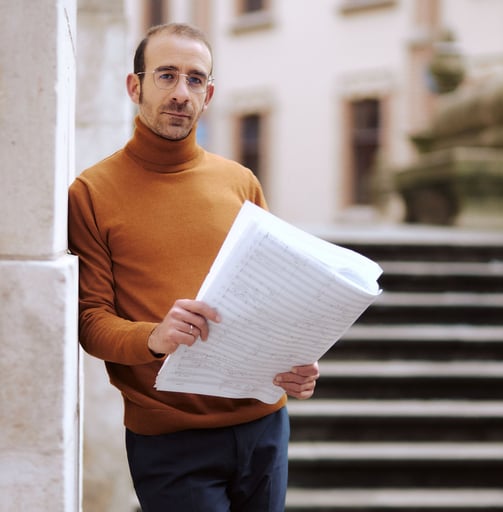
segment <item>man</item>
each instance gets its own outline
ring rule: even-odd
[[[125,406],[126,445],[132,478],[143,512],[229,511],[250,512],[283,512],[287,478],[288,419],[285,408],[286,394],[302,399],[312,396],[318,373],[317,363],[300,366],[277,376],[274,382],[287,393],[272,406],[253,399],[237,399],[157,391],[153,383],[165,357],[182,345],[192,345],[199,337],[205,342],[212,322],[220,322],[220,314],[204,302],[193,300],[244,200],[266,207],[261,187],[251,171],[234,162],[209,153],[196,144],[196,124],[214,94],[211,48],[201,31],[186,24],[170,24],[152,28],[136,50],[133,73],[127,76],[127,92],[138,108],[134,135],[124,148],[83,173],[71,184],[69,206],[69,246],[80,262],[80,342],[87,352],[105,361],[110,380],[122,393]]]

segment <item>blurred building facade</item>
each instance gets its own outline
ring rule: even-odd
[[[135,111],[126,94],[125,75],[132,70],[133,51],[148,26],[169,21],[191,22],[206,30],[212,43],[215,57],[215,95],[199,126],[198,139],[206,149],[243,162],[260,177],[272,212],[291,222],[310,226],[358,222],[399,222],[403,217],[403,206],[397,194],[388,193],[382,202],[375,194],[375,182],[390,180],[381,170],[407,165],[417,154],[408,136],[427,127],[444,96],[439,94],[428,67],[444,31],[450,31],[462,56],[463,80],[454,94],[503,77],[503,1],[497,0],[197,0],[78,0],[77,121],[76,148],[78,172],[124,145],[131,133]],[[135,507],[123,450],[120,396],[109,386],[102,363],[86,357],[86,382],[84,462],[84,510],[129,511]]]
[[[489,80],[503,79],[503,38],[499,22],[503,15],[503,4],[496,0],[318,0],[314,3],[297,0],[129,1],[133,41],[149,25],[166,21],[187,21],[197,24],[207,31],[214,47],[216,94],[201,127],[201,142],[210,150],[239,160],[250,166],[262,181],[272,211],[293,222],[326,224],[341,220],[359,219],[361,212],[371,212],[376,199],[373,189],[378,162],[394,167],[407,164],[416,153],[407,136],[427,126],[440,99],[429,66],[442,35],[448,30],[455,38],[449,51],[460,51],[464,75],[460,89],[473,88]],[[399,201],[390,196],[384,210],[385,215],[400,219]]]

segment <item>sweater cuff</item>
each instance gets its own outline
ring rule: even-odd
[[[148,346],[148,340],[152,332],[158,324],[149,322],[138,322],[137,326],[138,330],[137,335],[134,337],[137,339],[135,348],[136,356],[140,361],[139,364],[149,363],[155,360],[159,360],[164,358],[167,356],[164,354],[155,354]]]

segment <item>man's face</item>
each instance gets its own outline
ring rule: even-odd
[[[140,117],[144,124],[157,134],[167,139],[174,140],[184,139],[193,129],[202,113],[206,108],[213,94],[213,84],[209,85],[206,92],[196,93],[190,89],[184,76],[180,76],[178,82],[174,88],[168,90],[159,88],[155,85],[152,71],[161,68],[168,68],[183,74],[204,74],[207,78],[210,74],[212,65],[210,52],[202,42],[170,34],[161,33],[151,37],[145,50],[145,72],[141,83],[138,76],[133,74],[128,76],[128,92],[133,102],[138,104]]]

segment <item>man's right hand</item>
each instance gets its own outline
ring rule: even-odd
[[[153,330],[148,339],[148,347],[154,354],[171,354],[177,349],[179,345],[186,345],[190,346],[200,337],[203,341],[207,340],[209,333],[209,321],[218,323],[221,319],[217,311],[209,306],[205,302],[187,299],[178,299],[168,312],[160,324]]]

